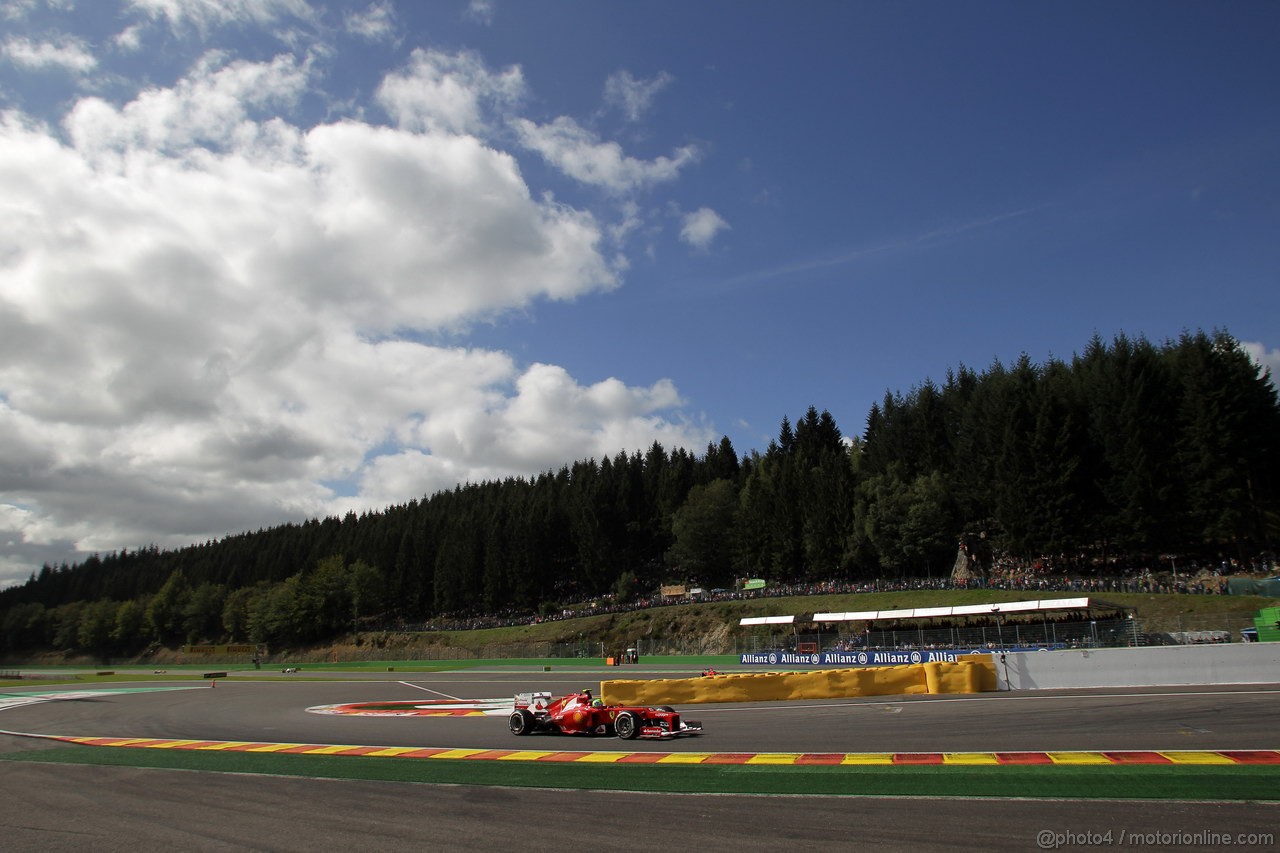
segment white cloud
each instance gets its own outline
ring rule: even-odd
[[[518,119],[513,123],[523,144],[570,177],[582,183],[616,193],[624,193],[676,179],[682,168],[698,160],[699,152],[696,146],[685,146],[676,150],[671,157],[659,157],[647,162],[624,155],[620,145],[614,142],[602,142],[595,134],[568,117],[559,117],[550,124],[540,125],[526,119]]]
[[[705,447],[710,430],[679,416],[683,403],[669,381],[636,388],[611,379],[584,386],[555,365],[519,366],[505,353],[424,342],[503,311],[616,287],[623,260],[603,256],[604,229],[590,213],[531,194],[514,157],[461,130],[483,125],[483,106],[520,89],[518,75],[491,74],[469,56],[417,55],[405,78],[435,80],[434,95],[392,97],[401,77],[389,77],[381,92],[399,111],[397,128],[350,121],[302,127],[286,116],[313,83],[309,66],[284,56],[264,63],[234,62],[212,53],[173,87],[149,89],[123,105],[86,97],[70,107],[59,131],[13,111],[0,116],[0,428],[0,584],[22,581],[39,562],[154,543],[164,548],[291,520],[398,502],[466,480],[535,473],[587,456],[647,447],[656,438],[668,446]],[[340,494],[332,483],[357,483],[356,494]]]
[[[203,35],[216,28],[231,26],[267,28],[284,20],[292,19],[313,23],[318,17],[306,0],[127,0],[129,7],[155,21],[163,21],[175,32],[181,34],[192,28]]]
[[[282,54],[269,63],[226,62],[226,56],[215,52],[205,55],[193,73],[172,88],[147,90],[120,110],[97,98],[86,98],[77,103],[64,122],[77,150],[87,158],[128,153],[143,157],[160,152],[180,154],[190,149],[195,160],[206,156],[206,148],[190,146],[247,146],[245,135],[262,136],[286,129],[274,124],[256,125],[250,118],[250,110],[291,105],[306,88],[308,68],[298,65],[290,55]]]
[[[584,387],[560,367],[536,363],[514,379],[514,393],[475,392],[456,403],[445,396],[431,418],[407,421],[405,433],[397,436],[406,449],[374,459],[365,469],[360,488],[363,504],[372,509],[453,486],[456,482],[492,480],[517,472],[528,474],[551,470],[576,459],[611,457],[621,450],[644,450],[656,440],[667,446],[705,447],[711,432],[700,425],[668,421],[664,415],[684,404],[672,384],[664,379],[647,388],[630,387],[613,378]],[[432,448],[429,454],[418,448]]]
[[[474,22],[487,26],[492,24],[496,14],[495,4],[490,0],[470,0],[464,13],[465,18]]]
[[[467,52],[451,54],[433,50],[418,49],[413,52],[407,68],[402,72],[387,75],[377,90],[377,100],[402,129],[417,131],[451,131],[457,133],[482,132],[488,123],[486,116],[488,110],[495,109],[501,111],[516,105],[525,94],[525,86],[521,69],[517,65],[499,73],[492,73],[477,55]]]
[[[347,12],[344,21],[346,31],[372,42],[394,41],[397,23],[397,19],[394,5],[388,0],[381,0],[370,4],[368,8],[362,12]]]
[[[70,36],[61,36],[52,41],[35,42],[23,37],[14,36],[6,40],[0,48],[0,53],[15,65],[28,70],[40,70],[57,69],[77,74],[88,74],[97,67],[97,60],[83,40]]]
[[[35,0],[6,0],[0,4],[0,17],[12,21],[20,21],[25,19],[35,7]]]
[[[139,25],[131,25],[114,36],[111,40],[116,49],[123,53],[136,53],[141,47],[142,41],[143,27]]]
[[[23,21],[35,10],[38,4],[37,0],[5,0],[0,6],[0,18],[13,21]],[[51,2],[47,4],[55,8],[60,5],[56,2]]]
[[[715,211],[705,206],[695,211],[683,216],[680,236],[682,240],[690,245],[700,249],[707,249],[719,233],[730,228],[729,224]]]
[[[1241,346],[1256,364],[1270,371],[1271,381],[1273,385],[1280,387],[1280,348],[1269,349],[1262,342],[1241,342]]]
[[[628,120],[632,122],[638,121],[649,109],[656,94],[675,79],[665,72],[649,80],[637,80],[626,70],[614,73],[606,81],[604,94],[606,103],[621,110]]]

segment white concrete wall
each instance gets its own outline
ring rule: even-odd
[[[1280,643],[1234,643],[1230,644],[1011,653],[1004,656],[994,655],[1000,690],[1141,686],[1280,683]]]

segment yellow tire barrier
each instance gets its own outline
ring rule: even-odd
[[[798,700],[910,694],[956,694],[994,691],[998,685],[995,664],[986,656],[976,656],[953,663],[947,662],[845,669],[829,669],[807,672],[736,673],[692,678],[642,681],[632,680],[607,680],[601,686],[602,697],[608,704],[649,705]]]

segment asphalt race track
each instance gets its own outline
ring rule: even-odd
[[[638,793],[364,782],[9,761],[0,765],[0,847],[6,850],[294,850],[341,849],[539,850],[584,845],[593,850],[637,849],[778,850],[780,845],[871,846],[880,849],[1037,849],[1037,832],[1056,832],[1069,843],[1116,827],[1131,832],[1277,832],[1280,810],[1274,803],[1204,802],[1190,789],[1184,801],[1049,800],[934,798],[766,797]],[[583,672],[479,671],[451,673],[382,673],[334,681],[310,681],[305,671],[282,683],[243,672],[223,681],[166,684],[190,689],[115,694],[0,709],[0,729],[49,735],[496,749],[785,753],[1197,750],[1277,749],[1276,710],[1280,686],[1066,691],[684,706],[684,716],[702,719],[705,734],[661,743],[540,735],[517,739],[507,731],[506,717],[352,717],[307,713],[306,708],[334,703],[497,699],[525,690],[574,691],[621,675],[614,668]],[[0,735],[0,752],[83,748]],[[628,667],[624,677],[666,677],[683,673],[647,673]]]

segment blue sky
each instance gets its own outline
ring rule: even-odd
[[[1227,329],[1273,372],[1280,363],[1280,58],[1280,5],[1260,2],[513,2],[314,2],[295,0],[0,0],[0,478],[0,585],[21,581],[41,564],[154,543],[166,548],[305,517],[381,508],[466,481],[533,473],[658,442],[697,450],[727,434],[741,454],[765,447],[783,418],[828,409],[847,436],[859,433],[871,403],[962,365],[1072,357],[1095,333],[1167,339],[1187,329]]]

